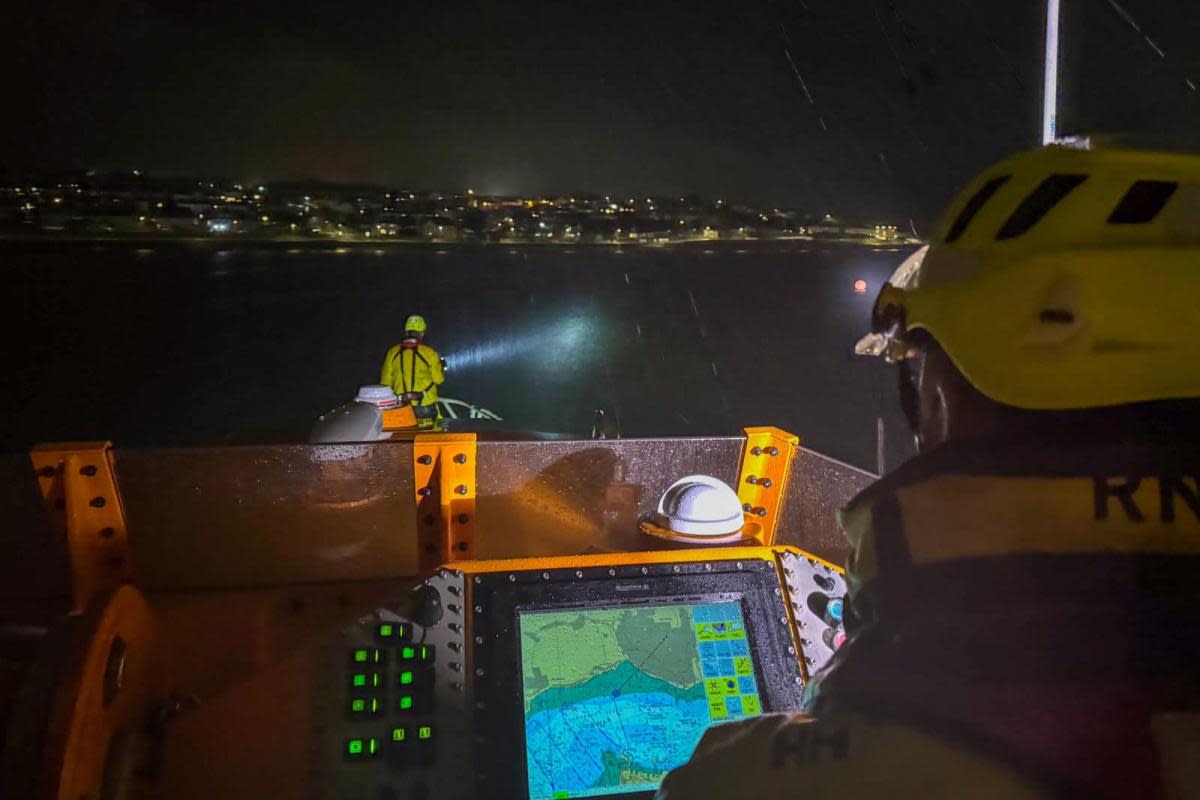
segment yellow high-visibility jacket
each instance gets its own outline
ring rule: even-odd
[[[1195,641],[1190,584],[1164,576],[1194,575],[1200,560],[1200,467],[1190,440],[1167,445],[1122,443],[1051,447],[1020,444],[946,445],[911,460],[852,499],[839,518],[851,545],[847,572],[848,604],[862,626],[828,666],[810,678],[804,705],[815,713],[765,714],[708,728],[688,763],[665,776],[656,800],[741,800],[745,798],[909,798],[1192,797],[1197,777],[1175,765],[1194,762],[1200,716],[1193,703],[1195,679],[1182,680],[1163,666],[1179,652],[1157,643]],[[1109,667],[1101,679],[1095,665],[1116,654],[1139,669]],[[1032,618],[1045,625],[1045,634],[1024,622]],[[997,665],[986,674],[975,665]]]
[[[421,398],[413,405],[424,406],[434,405],[438,399],[438,387],[445,381],[440,357],[436,350],[422,343],[415,348],[406,349],[400,343],[391,347],[386,354],[381,373],[380,383],[390,386],[398,395],[415,392],[421,393]]]

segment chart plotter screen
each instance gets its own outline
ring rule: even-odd
[[[530,800],[545,800],[594,796],[656,789],[667,772],[687,761],[705,730],[713,724],[761,713],[762,703],[740,602],[733,601],[519,612],[525,738]]]

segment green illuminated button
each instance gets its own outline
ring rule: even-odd
[[[411,624],[404,622],[392,622],[388,621],[377,623],[375,631],[376,637],[379,641],[384,643],[407,642],[411,640],[412,636]]]
[[[354,666],[359,667],[363,667],[381,664],[385,661],[385,654],[383,650],[376,648],[356,648],[351,651],[351,661]]]
[[[375,716],[380,713],[382,705],[379,697],[351,697],[348,705],[350,717],[360,717]]]
[[[414,673],[410,670],[405,670],[400,672],[399,679],[399,683],[403,686],[412,684],[414,680]]]
[[[409,631],[407,623],[383,622],[376,625],[376,636],[380,641],[389,642],[398,641],[407,639]]]
[[[379,744],[377,739],[373,737],[368,737],[364,738],[355,738],[347,740],[344,752],[345,757],[349,760],[364,760],[373,758],[379,753]]]
[[[402,743],[406,741],[408,736],[408,730],[404,727],[394,727],[391,731],[391,740],[396,743]]]
[[[365,689],[369,688],[374,689],[380,688],[382,684],[382,677],[380,673],[376,672],[354,672],[351,677],[351,687],[355,689]]]
[[[405,645],[399,649],[399,659],[402,661],[418,661],[422,663],[433,663],[435,648],[430,645]]]
[[[423,725],[418,728],[418,739],[423,740],[429,740],[433,738],[433,730],[431,725]]]
[[[407,712],[413,709],[414,700],[412,694],[401,694],[398,700],[398,711],[403,712]]]

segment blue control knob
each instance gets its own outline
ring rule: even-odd
[[[826,609],[827,615],[834,620],[840,622],[843,617],[843,599],[839,598],[832,598],[828,603]]]

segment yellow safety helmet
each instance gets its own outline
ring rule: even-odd
[[[1081,409],[1164,399],[1200,397],[1200,360],[1196,346],[1200,328],[1200,156],[1083,147],[1054,146],[1016,156],[983,173],[952,203],[927,247],[913,254],[881,290],[872,315],[872,332],[857,344],[856,352],[898,360],[909,354],[908,333],[922,329],[935,339],[970,383],[992,400],[1027,409]]]
[[[427,324],[423,317],[414,313],[408,317],[405,322],[405,331],[413,331],[424,334],[427,329]]]

